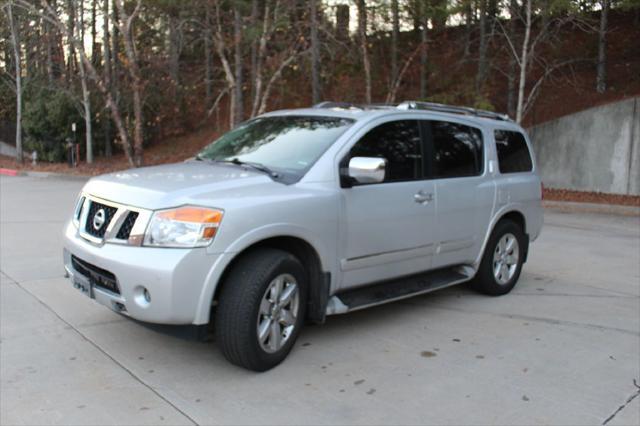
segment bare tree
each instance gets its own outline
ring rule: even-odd
[[[367,14],[365,0],[357,0],[358,18],[358,31],[361,51],[365,77],[365,103],[371,103],[372,99],[371,74],[371,67],[368,49],[367,30]]]
[[[391,16],[392,26],[391,49],[391,62],[390,85],[390,91],[397,80],[398,74],[398,47],[399,25],[399,9],[398,0],[391,0],[391,10],[392,18]]]
[[[115,0],[120,19],[120,32],[123,38],[126,56],[127,56],[127,68],[132,84],[133,106],[135,125],[134,123],[133,159],[136,166],[142,165],[143,161],[143,121],[142,98],[143,83],[141,77],[135,47],[133,31],[133,24],[140,10],[141,4],[141,0],[136,0],[135,6],[131,14],[128,14],[122,0]]]
[[[478,62],[475,85],[476,93],[479,96],[487,76],[488,63],[487,56],[487,0],[478,0],[480,5],[479,30],[480,36],[478,52]]]
[[[516,121],[521,122],[534,102],[543,84],[556,70],[581,60],[580,58],[570,57],[554,61],[550,61],[546,59],[540,45],[546,42],[552,42],[560,29],[566,26],[569,22],[578,23],[577,17],[560,9],[564,3],[560,0],[555,4],[535,5],[532,0],[522,0],[522,4],[518,0],[514,0],[510,8],[517,23],[510,23],[511,30],[507,29],[496,19],[497,24],[506,41],[517,71],[517,93],[515,111]],[[523,28],[522,42],[520,42],[515,30],[516,26]],[[534,7],[542,11],[542,15],[534,15]],[[535,65],[535,78],[532,78],[532,69]],[[534,23],[537,30],[533,32]]]
[[[419,72],[420,88],[419,96],[421,100],[425,100],[427,96],[427,76],[428,54],[428,17],[426,4],[424,2],[420,2],[418,6],[419,10],[418,11],[420,22],[420,38],[421,42],[420,47],[420,68]]]
[[[234,126],[238,124],[244,120],[243,80],[243,54],[242,37],[243,29],[241,12],[238,5],[233,10],[234,18],[234,44],[235,76],[235,103]]]
[[[268,79],[265,72],[265,60],[267,56],[267,47],[269,42],[276,31],[280,18],[280,0],[275,0],[272,10],[269,1],[264,2],[264,10],[261,34],[259,40],[256,68],[254,87],[254,95],[252,106],[251,117],[264,113],[267,107],[267,103],[274,85],[282,76],[285,69],[292,64],[305,52],[304,47],[299,41],[304,37],[299,33],[294,33],[283,49],[278,52],[272,51],[271,60],[276,66],[272,68],[271,76]]]
[[[215,13],[213,39],[214,45],[223,69],[227,86],[226,90],[229,94],[229,119],[230,127],[234,127],[236,123],[235,113],[236,109],[236,80],[235,75],[231,68],[229,60],[227,56],[226,47],[221,16],[220,0],[215,0],[214,4],[215,8]]]
[[[126,155],[131,165],[141,165],[136,160],[133,149],[118,106],[111,93],[107,88],[90,60],[87,56],[83,47],[80,51],[80,58],[90,78],[95,81],[98,88],[105,96],[106,104],[110,110]],[[77,49],[81,48],[82,40],[75,37],[75,33],[69,31],[69,26],[64,24],[60,19],[57,12],[47,0],[41,0],[42,9],[37,9],[32,2],[25,0],[16,0],[16,4],[22,8],[31,12],[35,15],[39,15],[59,29],[66,37],[70,45]],[[132,15],[126,15],[129,28],[131,25],[130,19],[138,14],[138,6]],[[117,5],[122,0],[114,0]],[[141,141],[141,133],[135,137],[139,136]],[[121,26],[126,26],[124,21]],[[134,110],[135,108],[135,96],[134,98]],[[137,6],[141,5],[139,0]],[[139,157],[139,161],[143,158]]]
[[[610,0],[600,0],[601,11],[600,22],[598,33],[598,58],[597,67],[596,86],[598,93],[603,93],[606,91],[607,83],[606,84],[607,74],[606,64],[607,58],[607,40],[608,20],[608,16],[610,5]]]
[[[206,0],[205,5],[204,32],[203,30],[204,48],[205,70],[205,74],[204,78],[205,82],[205,103],[207,108],[211,107],[213,92],[213,69],[212,46],[212,29],[211,27],[212,23],[211,2]]]
[[[15,64],[15,81],[16,103],[16,146],[17,156],[16,158],[19,163],[23,163],[22,130],[22,96],[23,92],[22,83],[22,60],[19,34],[13,12],[13,2],[9,0],[6,4],[4,8],[8,18],[11,36],[11,43],[13,47],[13,52]]]
[[[111,92],[111,58],[110,39],[109,16],[109,0],[103,0],[103,37],[104,55],[103,74],[104,84],[107,90]],[[104,152],[106,157],[112,157],[111,122],[108,118],[104,123]]]
[[[80,33],[76,36],[83,42],[78,43],[78,49],[81,59],[78,64],[78,68],[80,73],[80,78],[82,93],[83,114],[85,122],[86,163],[93,164],[93,144],[92,121],[91,105],[90,94],[87,82],[87,74],[85,70],[85,65],[83,60],[86,56],[84,45],[83,28],[83,24],[81,24],[79,28],[76,22],[76,9],[71,1],[69,11],[69,15],[68,19],[74,21],[70,26],[70,28],[75,28]],[[82,2],[79,3],[81,17],[84,13],[82,5]],[[72,33],[71,36],[75,38],[76,35]]]
[[[318,32],[318,0],[310,0],[310,23],[311,55],[311,69],[312,103],[314,104],[320,102],[321,96],[320,67],[320,50]]]
[[[530,47],[529,45],[532,22],[532,0],[525,0],[525,31],[522,46],[519,67],[520,65],[520,73],[518,89],[518,94],[516,112],[516,120],[519,124],[523,119],[525,103],[524,94],[528,64]]]

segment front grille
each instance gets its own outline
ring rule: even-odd
[[[127,215],[120,228],[116,236],[117,239],[127,240],[129,237],[132,229],[139,214],[136,212],[131,211]]]
[[[117,285],[116,278],[114,274],[104,269],[98,267],[80,259],[73,255],[71,257],[72,265],[75,271],[87,278],[91,283],[93,285],[99,288],[105,289],[111,292],[119,295],[120,293],[119,289]]]
[[[85,225],[85,231],[92,236],[99,238],[103,238],[107,228],[117,210],[117,208],[94,201],[90,201],[89,210],[87,216],[87,221]],[[100,222],[96,220],[96,215],[98,215],[100,211],[103,211],[104,220],[100,226],[94,226]]]

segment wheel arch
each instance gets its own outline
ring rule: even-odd
[[[521,228],[526,239],[524,254],[524,261],[526,262],[528,254],[528,247],[529,239],[527,231],[527,223],[525,214],[521,210],[514,206],[508,206],[494,215],[494,217],[489,226],[483,242],[482,248],[473,266],[476,271],[480,264],[490,237],[498,223],[504,220],[510,220],[519,225]]]
[[[330,285],[330,273],[324,270],[319,252],[312,244],[305,239],[298,236],[286,235],[279,235],[264,238],[254,242],[235,254],[225,267],[219,279],[213,295],[212,308],[217,303],[228,274],[235,266],[240,259],[250,252],[263,248],[272,248],[281,250],[289,253],[296,257],[302,264],[307,274],[309,289],[308,287],[307,316],[310,320],[317,322],[323,322]]]

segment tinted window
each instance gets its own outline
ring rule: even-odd
[[[356,157],[375,157],[387,159],[387,164],[384,182],[403,181],[418,179],[422,176],[422,154],[420,133],[417,120],[402,120],[383,124],[369,131],[350,151],[349,158]]]
[[[499,168],[501,173],[511,173],[532,171],[532,160],[524,137],[521,133],[513,131],[497,130],[494,132],[495,137]]]
[[[352,124],[353,120],[343,118],[310,116],[274,116],[254,119],[245,123],[225,134],[198,154],[197,158],[222,161],[228,161],[236,158],[241,161],[260,163],[278,172],[301,177],[336,139]]]
[[[482,171],[482,138],[481,133],[478,129],[457,123],[438,121],[431,121],[431,129],[433,176],[441,178],[469,176],[479,175]]]

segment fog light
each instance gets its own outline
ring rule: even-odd
[[[143,308],[149,307],[151,301],[151,297],[150,293],[147,288],[141,286],[137,286],[134,290],[134,300],[137,305]]]

